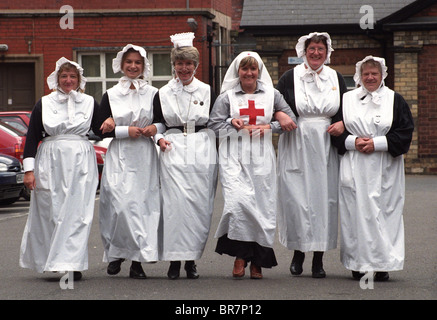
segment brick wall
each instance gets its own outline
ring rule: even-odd
[[[409,153],[405,156],[406,162],[406,171],[410,173],[437,174],[437,63],[435,58],[435,54],[437,47],[437,31],[413,31],[409,32],[396,32],[394,36],[395,58],[395,90],[404,96],[410,107],[415,121],[415,130],[413,136],[413,141]]]
[[[200,63],[196,76],[202,81],[209,83],[209,70],[208,61],[209,55],[207,39],[207,24],[211,25],[211,20],[217,19],[221,22],[226,22],[226,17],[230,17],[232,12],[232,0],[171,0],[167,1],[139,0],[126,1],[118,0],[97,0],[93,1],[85,0],[58,1],[26,0],[15,1],[11,0],[1,0],[0,5],[0,42],[8,44],[9,50],[5,53],[0,53],[0,58],[10,56],[24,55],[35,56],[42,55],[44,68],[43,79],[37,79],[45,82],[46,77],[52,72],[56,61],[62,56],[73,60],[74,48],[122,47],[129,43],[144,46],[150,50],[157,50],[158,47],[170,49],[172,45],[169,38],[172,34],[192,31],[187,22],[187,18],[194,18],[198,24],[195,36],[194,44],[200,52]],[[58,12],[62,5],[69,5],[73,7],[74,19],[74,29],[61,29],[59,22],[63,15]],[[44,84],[44,94],[49,93],[48,88]],[[187,11],[187,2],[190,7]]]
[[[186,22],[188,17],[194,17],[198,23],[194,44],[201,54],[201,63],[197,72],[197,77],[204,82],[208,82],[208,58],[207,43],[205,39],[207,18],[199,16],[186,15],[169,17],[160,16],[104,17],[74,17],[74,29],[61,29],[59,25],[59,18],[51,17],[17,18],[3,18],[0,27],[1,43],[7,43],[9,48],[6,55],[27,54],[30,47],[31,54],[44,54],[44,80],[53,71],[56,61],[62,56],[73,60],[73,48],[104,47],[122,47],[129,43],[147,47],[172,46],[169,36],[175,33],[192,31]],[[49,92],[45,85],[45,95]]]
[[[63,0],[52,1],[36,0],[22,0],[18,1],[14,0],[2,0],[0,3],[0,9],[15,10],[59,10],[60,7],[64,5],[69,5],[78,10],[107,9],[127,9],[138,8],[161,9],[187,9],[187,0],[168,0],[164,1],[160,0],[132,0],[128,1],[120,0]],[[189,8],[212,8],[224,13],[230,13],[231,9],[231,0],[188,0]]]
[[[244,0],[232,0],[232,30],[238,31],[240,28],[240,24],[243,8]]]
[[[437,62],[435,58],[437,47],[437,45],[428,45],[430,46],[425,46],[419,54],[418,72],[420,76],[418,80],[419,83],[418,88],[419,103],[420,107],[418,111],[418,130],[417,128],[419,145],[418,154],[421,159],[426,162],[437,162]],[[427,168],[437,174],[437,167],[432,168]]]

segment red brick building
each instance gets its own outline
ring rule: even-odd
[[[38,99],[49,92],[45,79],[54,69],[56,61],[63,56],[78,62],[84,67],[87,80],[87,92],[99,100],[103,93],[115,83],[120,76],[112,73],[112,60],[120,49],[128,43],[143,46],[148,53],[152,66],[152,85],[160,87],[171,78],[170,55],[171,46],[170,35],[182,32],[195,32],[194,44],[201,54],[200,64],[196,75],[200,80],[213,85],[220,82],[214,80],[214,66],[222,64],[227,59],[225,50],[213,44],[229,42],[232,9],[231,0],[172,0],[168,1],[140,0],[123,1],[119,0],[77,0],[61,1],[25,0],[1,0],[0,5],[0,110],[30,110]]]

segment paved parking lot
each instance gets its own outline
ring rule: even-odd
[[[287,300],[437,300],[437,176],[407,176],[406,191],[407,196],[404,214],[406,233],[406,258],[404,271],[390,273],[390,281],[383,283],[375,283],[373,289],[362,289],[357,281],[352,280],[350,272],[343,267],[339,260],[339,248],[325,254],[324,265],[328,276],[324,279],[311,279],[311,260],[305,262],[303,275],[296,277],[291,276],[288,270],[292,254],[278,243],[274,245],[279,265],[271,270],[264,270],[264,280],[252,280],[247,277],[241,280],[234,280],[231,275],[233,258],[219,255],[214,252],[216,241],[213,236],[220,217],[223,203],[220,188],[217,194],[211,232],[203,257],[197,262],[200,278],[196,280],[186,280],[182,270],[181,279],[174,281],[167,279],[168,262],[161,262],[143,265],[148,276],[147,280],[132,280],[128,276],[130,262],[125,262],[119,275],[110,277],[106,273],[106,264],[101,261],[103,252],[98,225],[98,201],[96,201],[96,212],[89,243],[89,270],[85,271],[83,281],[75,282],[72,290],[63,290],[60,286],[61,274],[40,274],[18,267],[20,241],[26,220],[26,201],[20,201],[9,208],[0,208],[0,254],[1,258],[0,289],[0,299],[37,300],[43,299],[56,300],[154,300],[158,301],[175,300],[190,301],[192,304],[200,300],[206,300],[212,303],[218,300],[261,302],[265,300],[279,300],[281,307]]]

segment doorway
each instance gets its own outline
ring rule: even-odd
[[[32,110],[35,103],[35,63],[0,63],[0,111]]]

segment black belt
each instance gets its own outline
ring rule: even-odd
[[[167,127],[167,131],[172,129],[176,129],[182,132],[184,132],[184,127],[182,126],[174,126],[172,127]],[[205,129],[208,127],[206,126],[195,126],[195,132],[197,132],[203,129]]]

